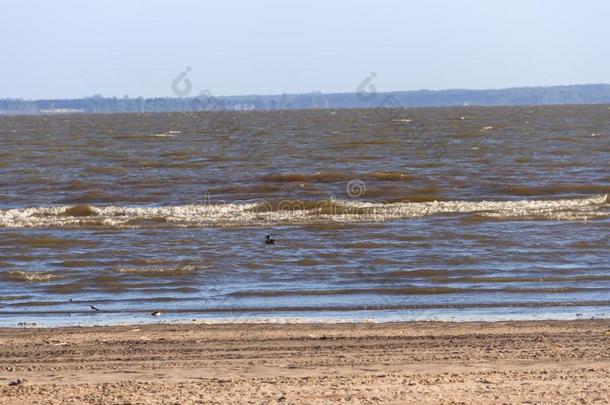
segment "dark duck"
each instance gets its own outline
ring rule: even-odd
[[[272,239],[270,235],[266,235],[265,238],[265,244],[270,245],[276,244],[278,242],[274,239]]]

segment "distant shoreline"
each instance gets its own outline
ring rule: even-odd
[[[0,99],[0,115],[33,115],[77,113],[142,113],[165,112],[228,111],[262,111],[277,110],[379,108],[432,107],[564,105],[610,104],[610,84],[588,84],[580,85],[537,87],[524,87],[488,90],[469,90],[465,89],[401,91],[364,93],[325,93],[317,92],[297,94],[264,95],[216,96],[206,93],[197,97],[197,92],[184,97],[124,98],[96,96],[76,99],[53,99],[29,100],[9,98]]]

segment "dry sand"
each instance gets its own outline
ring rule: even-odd
[[[610,404],[610,320],[574,321],[499,322],[495,323],[415,323],[331,325],[321,324],[162,325],[41,329],[0,329],[0,403],[10,404],[29,403],[305,403],[590,403]],[[19,378],[27,381],[14,387],[8,383]]]

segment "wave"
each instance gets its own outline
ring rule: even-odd
[[[580,184],[552,184],[554,185],[538,186],[523,186],[521,185],[507,186],[500,188],[500,191],[514,195],[525,196],[550,195],[556,195],[560,193],[579,193],[583,194],[590,193],[610,193],[610,185]]]
[[[228,203],[153,207],[147,206],[98,206],[86,205],[4,209],[0,210],[0,227],[9,228],[40,227],[63,227],[96,226],[107,227],[184,226],[202,227],[211,226],[256,226],[301,224],[377,222],[432,216],[463,215],[496,220],[554,220],[577,221],[610,217],[607,194],[585,198],[549,200],[492,201],[372,202],[340,200],[316,200],[312,201],[294,200],[257,201]]]
[[[89,216],[96,215],[95,211],[91,206],[87,205],[77,205],[67,209],[64,211],[64,215],[68,216],[77,217],[84,217]]]
[[[119,273],[136,275],[144,277],[165,277],[185,275],[189,275],[195,272],[195,266],[186,265],[188,266],[170,267],[159,267],[127,268],[123,268],[119,269]]]
[[[589,292],[603,292],[610,291],[606,288],[566,287],[519,288],[487,288],[441,287],[427,287],[405,286],[407,287],[383,288],[354,288],[323,290],[268,290],[238,291],[227,295],[237,298],[258,297],[280,297],[303,296],[321,296],[344,295],[384,295],[388,296],[393,295],[397,296],[416,295],[439,295],[473,293],[477,294],[486,293],[528,294],[543,293],[566,293]]]
[[[277,174],[263,175],[262,180],[266,182],[293,182],[304,183],[315,182],[326,183],[347,181],[354,177],[350,173],[344,172],[317,172],[313,174],[297,173]]]
[[[296,173],[274,174],[263,176],[262,180],[266,182],[289,182],[308,183],[312,182],[325,183],[339,182],[348,181],[357,177],[354,173],[346,172],[329,171],[325,172],[317,172],[312,174],[302,173]],[[411,180],[414,178],[406,173],[401,172],[383,171],[374,171],[372,172],[364,173],[359,176],[360,177],[367,180],[388,181],[406,181]]]
[[[55,274],[46,272],[30,271],[6,271],[1,273],[3,279],[7,281],[18,282],[36,282],[49,281],[61,278],[61,277]]]
[[[181,131],[175,130],[171,130],[166,132],[156,133],[150,134],[151,137],[175,137],[177,134],[181,134]]]
[[[363,177],[381,181],[404,181],[411,180],[413,177],[405,173],[399,172],[387,172],[378,171],[374,172],[370,172]]]

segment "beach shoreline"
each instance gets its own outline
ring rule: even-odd
[[[315,323],[287,324],[163,324],[46,328],[0,328],[0,403],[265,403],[325,403],[334,402],[363,403],[559,403],[608,403],[610,399],[610,320],[573,320],[568,321],[426,322],[323,324]],[[18,379],[25,382],[9,386]]]

